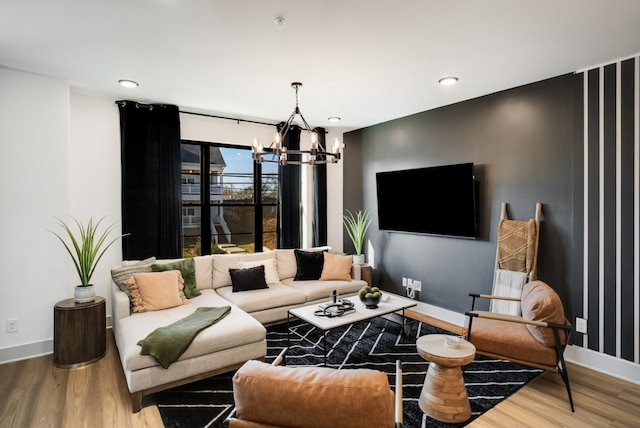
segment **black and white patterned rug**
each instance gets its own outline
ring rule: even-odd
[[[421,322],[412,322],[407,325],[405,338],[401,338],[399,327],[392,321],[399,321],[393,316],[389,320],[381,318],[334,330],[329,337],[329,342],[343,344],[350,342],[357,338],[374,333],[372,337],[337,348],[328,354],[327,366],[338,368],[370,368],[388,373],[391,387],[395,386],[395,360],[402,360],[403,379],[404,427],[409,428],[464,426],[494,406],[542,373],[543,371],[509,362],[478,356],[464,369],[464,378],[472,411],[471,419],[462,424],[453,425],[442,423],[427,416],[419,409],[418,400],[429,364],[416,352],[415,339],[423,335],[448,332]],[[221,428],[225,418],[233,408],[232,372],[158,393],[153,398],[158,406],[165,428]],[[323,365],[321,332],[306,323],[299,321],[292,323],[293,331],[286,361],[287,366]],[[287,344],[287,325],[285,323],[267,328],[267,362],[271,362]]]

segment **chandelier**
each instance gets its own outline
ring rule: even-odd
[[[292,82],[291,85],[295,90],[296,102],[294,111],[278,133],[274,134],[274,139],[266,149],[263,147],[258,138],[254,138],[252,147],[253,159],[259,163],[268,162],[283,165],[304,165],[302,164],[314,165],[332,163],[337,163],[340,159],[340,153],[341,143],[338,138],[334,138],[331,146],[328,150],[320,143],[317,132],[313,131],[303,116],[298,106],[298,90],[303,84],[299,82]],[[298,150],[288,149],[283,143],[291,127],[296,116],[299,116],[303,124],[302,130],[308,132],[310,136],[310,145],[308,150]],[[292,155],[300,155],[294,158],[295,160],[288,158]]]

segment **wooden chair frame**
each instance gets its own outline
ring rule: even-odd
[[[574,412],[574,408],[567,369],[563,354],[566,345],[562,345],[559,333],[561,330],[566,332],[567,336],[567,344],[572,330],[572,325],[563,325],[539,321],[527,320],[518,316],[496,313],[485,311],[474,311],[476,299],[498,299],[516,301],[521,301],[518,298],[471,293],[468,295],[473,298],[472,303],[471,310],[464,314],[469,317],[469,322],[466,334],[466,339],[470,341],[473,321],[474,318],[483,318],[507,322],[512,322],[533,325],[552,329],[554,337],[557,366],[554,367],[512,358],[504,355],[500,355],[479,351],[477,353],[488,356],[510,360],[515,362],[549,371],[555,371],[559,373],[565,385],[570,403],[571,411]]]

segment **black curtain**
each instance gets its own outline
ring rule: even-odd
[[[279,166],[279,197],[277,227],[277,249],[301,248],[301,166],[297,165],[286,165],[284,166]],[[291,150],[300,150],[300,136],[301,130],[299,126],[292,125],[283,141],[283,145]],[[294,160],[299,160],[300,155],[289,155],[287,159]],[[281,123],[277,127],[280,132],[285,123]]]
[[[313,185],[314,187],[312,227],[313,234],[312,241],[312,246],[323,246],[327,245],[327,164],[313,165]],[[318,136],[318,140],[322,147],[326,147],[326,132],[324,128],[315,128],[314,130]],[[319,160],[324,160],[326,156],[319,157]]]
[[[120,112],[122,182],[122,220],[123,232],[130,233],[128,237],[122,240],[124,259],[130,260],[146,258],[152,256],[159,258],[182,258],[181,180],[181,149],[179,111],[178,106],[159,104],[143,104],[132,101],[116,101]]]

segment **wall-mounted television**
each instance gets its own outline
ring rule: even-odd
[[[477,196],[473,162],[457,164],[376,173],[377,202],[378,210],[378,225],[380,230],[417,233],[475,239],[477,235]]]

